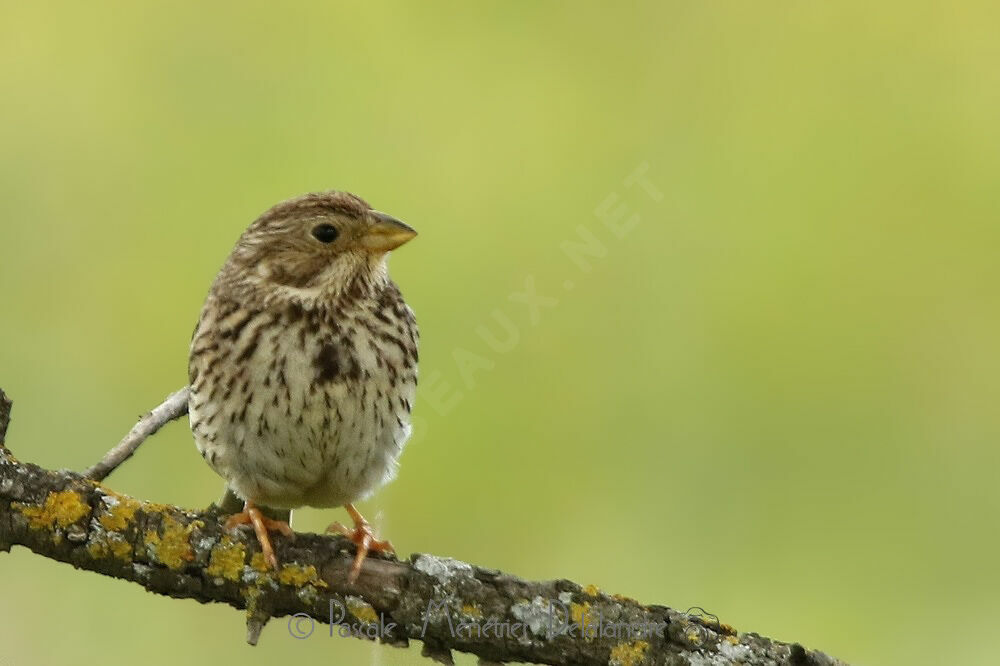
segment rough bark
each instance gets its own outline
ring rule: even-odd
[[[346,584],[353,548],[343,537],[300,533],[293,541],[275,536],[280,570],[266,570],[252,532],[226,533],[218,507],[195,511],[138,500],[115,492],[73,471],[53,471],[18,461],[0,445],[0,551],[20,544],[36,554],[104,575],[133,582],[161,595],[230,605],[247,612],[248,640],[255,642],[268,618],[289,616],[278,624],[273,640],[351,633],[401,647],[419,639],[427,656],[449,664],[452,649],[478,655],[482,663],[531,662],[549,664],[654,664],[699,665],[746,664],[835,666],[843,663],[824,654],[736,630],[708,616],[650,605],[564,580],[534,581],[444,557],[416,553],[407,560],[370,556],[355,585]],[[0,444],[7,425],[10,405],[0,390]]]

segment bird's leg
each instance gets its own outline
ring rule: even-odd
[[[261,546],[265,560],[273,569],[278,570],[278,562],[271,543],[268,530],[275,530],[290,538],[294,538],[294,533],[290,526],[287,522],[268,518],[261,511],[252,501],[246,500],[243,511],[229,517],[225,524],[225,530],[232,530],[241,525],[251,524]]]
[[[350,529],[338,522],[334,522],[327,528],[326,532],[338,532],[349,538],[356,546],[356,556],[350,573],[348,577],[348,582],[354,584],[359,574],[363,563],[369,551],[395,553],[394,548],[388,540],[378,540],[367,521],[352,504],[346,504],[345,508],[354,522],[354,529]]]

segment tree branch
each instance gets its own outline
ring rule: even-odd
[[[19,544],[40,555],[115,578],[138,583],[150,591],[172,597],[227,604],[247,612],[248,640],[253,644],[269,617],[291,616],[279,631],[303,639],[313,632],[359,635],[401,647],[415,639],[423,642],[425,655],[450,664],[452,649],[478,655],[483,663],[522,661],[550,664],[779,664],[793,666],[843,666],[843,662],[796,644],[779,643],[752,633],[741,634],[712,618],[641,603],[566,580],[528,581],[497,571],[434,555],[413,554],[407,562],[370,555],[355,585],[346,584],[354,547],[343,537],[300,533],[293,541],[275,537],[281,568],[275,572],[266,569],[252,532],[225,533],[218,507],[198,512],[128,498],[74,472],[49,470],[15,460],[6,449],[0,448],[0,551]],[[9,417],[9,404],[0,390],[0,443]]]

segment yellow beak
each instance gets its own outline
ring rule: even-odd
[[[388,252],[402,245],[417,235],[415,230],[403,222],[384,213],[376,211],[369,211],[369,215],[374,219],[374,224],[368,228],[360,239],[360,244],[367,249],[380,252]]]

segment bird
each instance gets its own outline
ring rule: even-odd
[[[243,502],[243,509],[226,520],[226,530],[252,525],[266,562],[275,570],[279,566],[269,532],[295,536],[288,522],[268,517],[263,510],[345,506],[354,527],[334,522],[326,530],[347,536],[357,547],[348,580],[354,583],[369,552],[395,552],[389,540],[381,540],[354,505],[394,478],[402,450],[412,431],[411,416],[416,391],[419,335],[415,315],[388,274],[388,255],[418,233],[404,222],[376,210],[355,194],[337,190],[306,194],[274,205],[252,222],[239,239],[210,287],[189,346],[189,421],[198,452]]]

